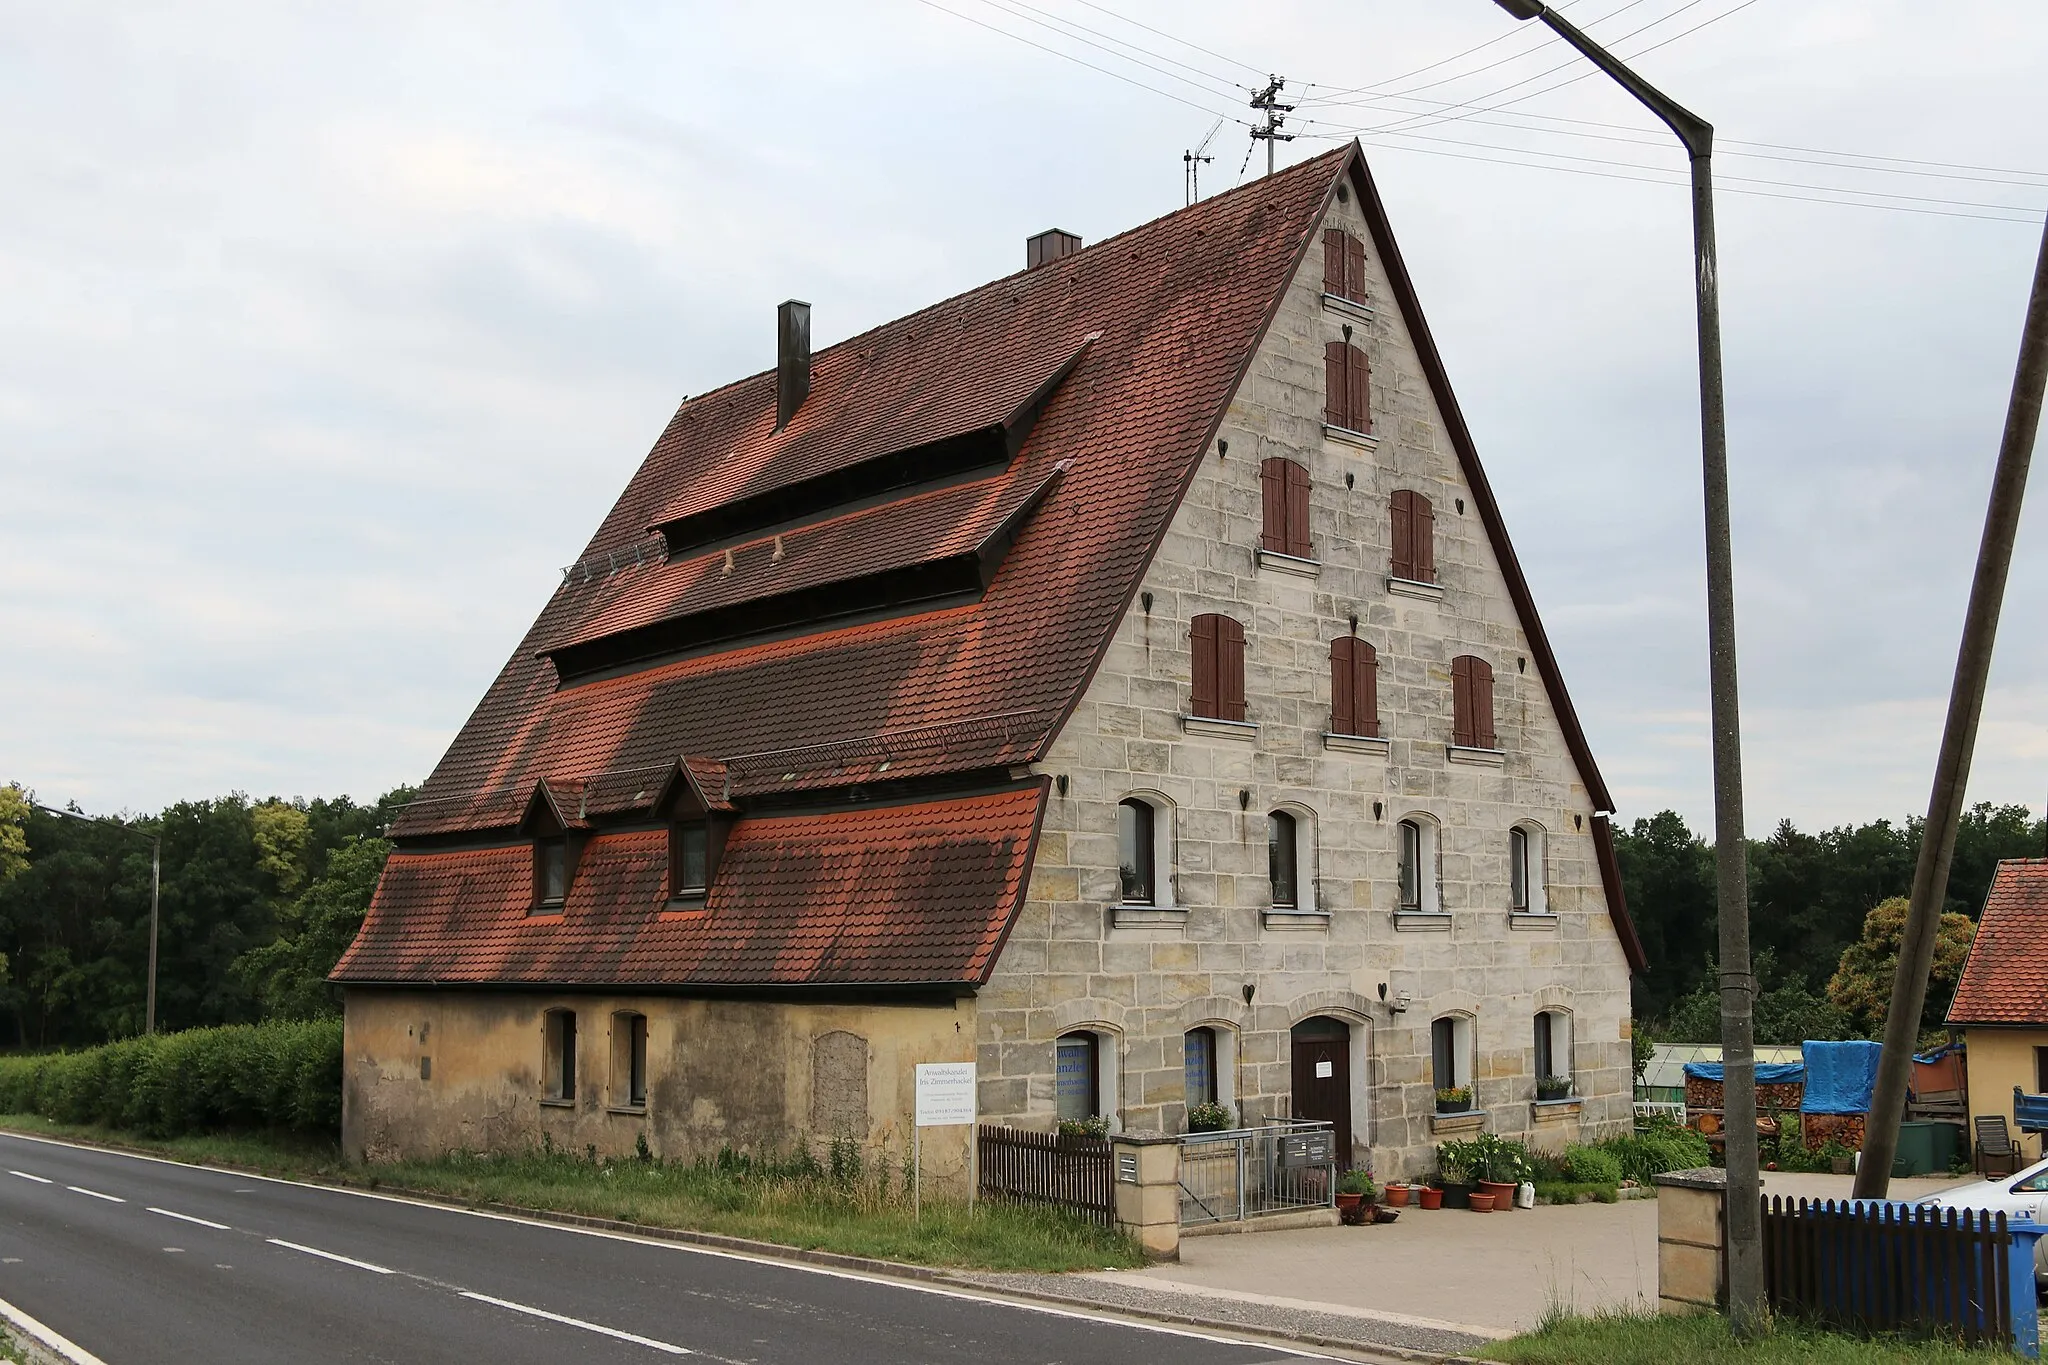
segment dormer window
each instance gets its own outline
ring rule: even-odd
[[[672,825],[670,839],[671,899],[700,899],[707,894],[712,870],[709,826],[706,821],[687,821]]]
[[[535,846],[535,902],[544,909],[560,910],[565,900],[569,877],[568,842],[566,836],[537,839]]]

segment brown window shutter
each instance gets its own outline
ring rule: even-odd
[[[1192,661],[1192,712],[1198,716],[1215,717],[1220,716],[1218,690],[1218,659],[1219,655],[1217,623],[1220,618],[1210,613],[1193,617],[1190,630]]]
[[[1348,234],[1337,228],[1328,228],[1324,232],[1325,255],[1325,272],[1323,289],[1325,293],[1346,298],[1350,297],[1347,291]]]
[[[1365,433],[1371,433],[1370,392],[1369,368],[1364,352],[1353,346],[1347,346],[1347,373],[1346,396],[1347,407],[1351,420],[1343,424],[1353,430]]]
[[[1363,242],[1347,235],[1345,241],[1345,279],[1347,287],[1344,297],[1362,304],[1368,302],[1365,272],[1365,251]]]
[[[1332,340],[1326,344],[1326,391],[1325,422],[1333,426],[1344,426],[1347,378],[1346,343]]]
[[[1470,656],[1458,656],[1453,661],[1452,669],[1454,720],[1454,744],[1460,747],[1475,747],[1472,664],[1476,661]]]
[[[1216,671],[1218,702],[1218,718],[1242,722],[1245,718],[1244,639],[1242,624],[1229,617],[1216,616]]]
[[[1390,572],[1393,577],[1412,580],[1417,578],[1414,553],[1413,491],[1403,489],[1393,492],[1390,502],[1391,543],[1392,547]]]
[[[1282,460],[1286,512],[1284,529],[1286,542],[1284,553],[1301,558],[1310,558],[1312,554],[1309,507],[1310,478],[1306,468],[1296,462]]]
[[[1351,636],[1342,636],[1332,640],[1330,653],[1331,673],[1331,732],[1338,734],[1361,734],[1356,708],[1355,663],[1355,649],[1361,642]]]
[[[1287,493],[1285,483],[1285,472],[1290,462],[1281,457],[1269,457],[1261,463],[1262,547],[1267,550],[1283,553],[1292,553],[1287,548]]]
[[[1411,493],[1411,510],[1410,521],[1412,562],[1415,571],[1412,577],[1417,581],[1433,583],[1438,580],[1434,558],[1434,514],[1430,500],[1418,493]]]
[[[1473,741],[1476,747],[1491,749],[1498,747],[1494,724],[1494,681],[1491,665],[1482,659],[1471,658],[1471,690]]]
[[[1377,692],[1377,668],[1376,651],[1372,645],[1362,640],[1354,640],[1353,679],[1354,703],[1358,727],[1353,733],[1375,737],[1379,735]]]

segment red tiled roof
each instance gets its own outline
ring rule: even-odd
[[[2024,1025],[2048,1028],[2048,858],[2005,860],[1998,865],[1957,990],[1947,1016],[1948,1025]]]
[[[362,930],[332,975],[342,983],[597,985],[614,986],[966,986],[984,982],[1024,893],[1045,792],[1045,780],[991,794],[820,813],[749,817],[734,826],[702,911],[666,914],[667,841],[664,830],[599,833],[585,847],[560,916],[532,917],[532,850],[525,842],[479,849],[393,853]]]

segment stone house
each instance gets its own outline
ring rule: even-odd
[[[1971,1134],[1980,1115],[2002,1115],[2016,1144],[2022,1137],[2013,1126],[2015,1086],[2030,1095],[2048,1093],[2048,858],[2002,860],[1997,866],[1965,965],[1946,1018],[1947,1027],[1963,1035],[1967,1106]]]
[[[1488,1128],[1551,1146],[1625,1126],[1631,1115],[1629,977],[1644,965],[1613,862],[1607,789],[1593,761],[1361,153],[1354,145],[1089,246],[1057,230],[1030,240],[1027,270],[812,354],[807,304],[782,305],[777,369],[686,401],[392,835],[397,847],[361,933],[334,973],[346,994],[345,1143],[352,1152],[423,1152],[535,1142],[683,1155],[836,1136],[894,1152],[907,1146],[915,1063],[976,1061],[983,1120],[1035,1127],[1098,1114],[1119,1127],[1179,1130],[1192,1103],[1333,1121],[1346,1160],[1418,1174],[1443,1136]],[[1566,1096],[1538,1101],[1540,1076],[1566,1078]],[[1437,1090],[1471,1095],[1444,1114]]]

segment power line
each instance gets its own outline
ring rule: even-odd
[[[1193,43],[1167,32],[1122,15],[1092,0],[1075,0],[1075,2],[1129,25],[1164,38],[1179,45],[1243,68],[1256,74],[1260,74],[1261,68]]]
[[[1202,90],[1206,94],[1223,93],[1213,87],[1222,85],[1234,99],[1243,87],[1225,78],[1063,18],[1020,0],[979,0],[984,4],[1050,31]],[[1081,36],[1080,33],[1091,33],[1116,45],[1168,63],[1202,77],[1206,85]]]
[[[1531,30],[1515,26],[1505,28],[1495,36],[1460,52],[1418,68],[1367,85],[1336,90],[1332,94],[1321,99],[1304,99],[1303,105],[1337,102],[1340,96],[1380,90],[1472,55],[1501,42],[1530,35]],[[1556,7],[1561,10],[1570,8],[1580,0],[1568,0]],[[1503,60],[1513,60],[1535,50],[1534,46]],[[1623,9],[1630,8],[1644,0],[1631,0]],[[1306,83],[1304,89],[1318,88],[1315,83]],[[1602,21],[1589,22],[1585,28]],[[1536,46],[1543,45],[1540,39]]]
[[[1418,86],[1409,87],[1408,89],[1391,93],[1404,94],[1411,94],[1417,91],[1430,89],[1459,80],[1463,80],[1532,54],[1544,45],[1540,40],[1537,46],[1524,53],[1514,54],[1470,71],[1449,76]],[[1646,0],[1629,0],[1631,1],[1597,20],[1590,21],[1583,27],[1589,29],[1632,9]],[[1680,11],[1674,11],[1672,15],[1668,15],[1654,22],[1659,23],[1674,16]],[[1690,0],[1690,3],[1682,8],[1701,2],[1701,0]]]

